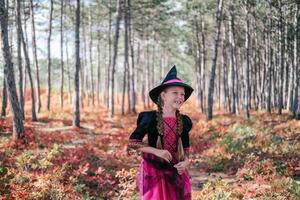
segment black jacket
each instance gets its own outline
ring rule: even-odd
[[[154,147],[155,149],[158,136],[158,131],[156,127],[157,123],[156,118],[156,111],[149,111],[145,112],[141,112],[138,117],[137,122],[137,126],[136,128],[130,136],[129,139],[129,148],[133,148],[133,149],[141,147],[143,145],[142,141],[145,135],[147,134],[148,138],[148,146]],[[182,116],[183,124],[183,130],[181,134],[182,144],[185,149],[189,148],[189,131],[191,130],[192,126],[192,122],[190,118],[186,115],[180,115]]]

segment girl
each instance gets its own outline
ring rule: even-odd
[[[179,109],[182,105],[190,96],[193,91],[192,87],[182,82],[177,76],[176,66],[173,66],[161,84],[150,91],[149,95],[152,100],[157,106],[157,111],[140,112],[137,121],[137,126],[133,133],[130,135],[128,148],[139,151],[142,155],[142,159],[137,179],[137,186],[142,200],[191,200],[191,186],[187,169],[189,162],[188,158],[189,140],[189,132],[192,126],[192,122],[188,116],[180,114]],[[147,145],[143,145],[143,139],[146,134],[148,139]]]

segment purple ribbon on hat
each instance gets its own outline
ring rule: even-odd
[[[164,84],[173,83],[178,82],[182,83],[182,81],[178,79],[172,79],[170,80],[169,80],[163,83]]]

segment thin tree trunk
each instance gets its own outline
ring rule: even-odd
[[[61,0],[61,8],[60,25],[60,39],[61,53],[60,51],[61,57],[61,77],[60,94],[60,104],[62,110],[64,106],[64,75],[64,64],[63,47],[63,39],[64,41],[63,34],[63,25],[64,9],[64,5],[63,0]]]
[[[196,44],[197,44],[195,48],[196,50],[194,54],[195,60],[196,81],[198,97],[199,104],[202,114],[204,111],[203,107],[203,103],[202,94],[203,96],[202,89],[202,80],[201,78],[202,68],[201,64],[203,59],[205,59],[202,57],[201,50],[202,50],[200,38],[199,36],[200,32],[200,28],[198,22],[200,20],[196,19],[195,20],[195,25],[196,31],[195,29],[196,40]]]
[[[273,49],[271,47],[271,34],[269,30],[271,30],[272,28],[272,19],[270,19],[269,29],[267,32],[267,44],[268,52],[267,50],[268,56],[268,62],[267,60],[268,66],[268,87],[267,104],[267,112],[271,113],[271,98],[272,78],[273,63],[272,61],[273,53]]]
[[[48,46],[48,55],[47,72],[47,100],[46,107],[49,112],[50,108],[51,92],[51,42],[52,30],[52,26],[53,8],[53,0],[50,0],[50,10],[49,27],[49,33],[47,42]]]
[[[248,4],[247,2],[245,6],[246,8],[246,38],[245,42],[246,54],[246,58],[245,75],[245,79],[244,77],[245,83],[245,88],[244,92],[245,92],[244,106],[245,118],[248,119],[250,118],[249,109],[250,105],[249,107],[250,101],[249,103],[250,97],[250,84],[249,80],[250,60],[250,32],[249,27],[250,29],[249,15],[249,11]]]
[[[299,16],[300,8],[299,10],[300,5],[298,3],[297,6],[295,21],[295,33],[298,33],[293,37],[295,37],[294,42],[294,65],[296,70],[295,71],[295,89],[294,93],[293,110],[293,116],[296,118],[294,119],[300,120],[300,103],[299,99],[300,83],[300,73],[299,54],[299,39],[300,41],[299,34],[299,29],[300,25]]]
[[[107,71],[106,88],[108,88],[108,90],[105,90],[106,92],[107,109],[110,109],[110,94],[109,90],[111,87],[110,83],[111,81],[111,70],[112,72],[111,65],[111,49],[112,43],[111,38],[112,30],[111,32],[112,22],[112,17],[111,0],[109,0],[109,21],[108,38],[108,62]]]
[[[285,50],[284,39],[284,26],[283,17],[282,8],[282,4],[281,0],[279,1],[280,11],[280,45],[281,43],[280,50],[280,71],[279,88],[278,112],[280,114],[282,114],[283,102],[283,89],[284,67],[284,62],[285,64],[284,57]]]
[[[37,56],[37,47],[36,43],[35,28],[34,13],[34,9],[33,2],[34,1],[30,0],[31,18],[32,26],[32,47],[33,59],[33,63],[35,67],[36,71],[36,94],[37,100],[36,104],[37,108],[37,112],[40,112],[41,106],[40,89],[40,83],[39,72],[39,68]]]
[[[150,89],[150,57],[149,59],[150,55],[149,43],[147,42],[146,47],[147,45],[146,49],[146,53],[145,51],[146,55],[145,54],[146,62],[146,80],[145,95],[144,93],[145,97],[146,107],[147,109],[150,108],[150,102],[148,97],[148,93]],[[149,40],[149,33],[146,33],[146,41],[150,41]]]
[[[215,73],[217,62],[218,48],[220,37],[221,18],[223,6],[223,0],[218,0],[218,4],[217,6],[215,24],[216,24],[215,29],[215,34],[214,53],[212,63],[210,78],[209,83],[207,104],[208,108],[207,119],[210,120],[212,119],[213,115],[213,99],[214,87]]]
[[[122,113],[124,116],[125,112],[125,92],[127,88],[127,99],[128,111],[129,113],[131,109],[130,106],[130,92],[129,73],[129,66],[128,43],[128,10],[127,0],[123,0],[125,1],[124,5],[124,35],[125,33],[124,40],[124,70],[123,85],[122,104]]]
[[[260,101],[261,109],[265,109],[266,108],[267,90],[268,78],[267,80],[268,66],[268,35],[267,31],[268,21],[267,22],[264,26],[265,26],[264,29],[263,37],[264,43],[263,42],[264,47],[262,59],[263,59],[263,71],[262,80],[260,88],[260,93],[261,91],[260,97]]]
[[[232,113],[236,114],[236,92],[235,87],[236,82],[235,81],[235,77],[236,63],[235,36],[235,17],[233,9],[233,6],[231,6],[229,17],[229,34],[230,52],[230,83],[229,90],[231,101],[231,109],[230,109]]]
[[[93,59],[92,51],[93,53],[92,49],[93,45],[92,28],[92,14],[90,10],[89,20],[90,24],[89,23],[90,27],[90,35],[89,48],[90,64],[90,85],[91,93],[90,91],[92,103],[93,108],[95,106],[94,87],[94,80],[93,76],[94,78],[93,65],[93,61],[92,57]]]
[[[24,108],[24,102],[23,83],[23,75],[21,51],[22,37],[22,33],[21,29],[22,29],[21,21],[20,2],[21,1],[17,0],[15,2],[16,6],[15,7],[16,16],[17,34],[17,58],[19,73],[19,102],[23,118],[24,119],[25,119]]]
[[[31,107],[32,113],[32,121],[37,121],[37,119],[35,107],[35,95],[34,97],[35,92],[31,72],[30,62],[28,52],[26,47],[27,47],[24,36],[20,20],[19,22],[20,27],[19,29],[21,37],[23,48],[23,52],[25,56],[25,64],[29,78],[30,83],[31,95],[31,99],[32,105],[31,103],[32,109]],[[20,10],[20,2],[21,1],[17,0],[17,10]]]
[[[118,0],[116,23],[115,30],[114,46],[114,50],[112,62],[112,67],[110,73],[110,81],[109,94],[110,98],[109,103],[109,117],[111,118],[114,114],[114,105],[115,87],[115,74],[116,62],[118,50],[119,31],[120,27],[120,23],[122,12],[122,10],[123,0]]]
[[[97,105],[99,108],[100,104],[100,89],[101,73],[101,58],[100,41],[100,35],[98,31],[97,51],[97,81],[96,88],[97,92],[96,90],[97,96]]]
[[[135,76],[136,78],[135,73],[134,50],[134,46],[132,38],[134,38],[132,32],[131,25],[132,27],[131,20],[131,7],[130,0],[127,0],[127,9],[128,15],[127,13],[128,21],[128,38],[130,46],[131,55],[131,59],[130,72],[129,76],[130,76],[129,80],[130,84],[130,101],[132,104],[131,108],[131,112],[136,113],[136,95]]]
[[[23,123],[22,118],[22,114],[17,95],[13,68],[12,58],[9,46],[8,37],[8,32],[7,28],[8,20],[8,14],[7,9],[6,9],[4,0],[0,0],[0,15],[1,31],[3,55],[5,61],[4,70],[5,74],[4,75],[7,86],[7,90],[11,109],[12,110],[13,118],[13,139],[19,139],[22,135],[24,131]]]
[[[76,18],[75,31],[75,60],[76,58],[75,65],[75,69],[74,88],[73,107],[73,126],[76,127],[80,127],[80,111],[79,100],[80,102],[79,95],[79,82],[80,62],[80,38],[79,40],[80,31],[79,33],[80,27],[80,0],[77,0]]]
[[[202,84],[200,85],[202,86],[201,89],[200,94],[201,102],[201,107],[202,113],[207,113],[207,107],[205,97],[206,80],[205,72],[206,66],[206,40],[205,27],[205,23],[203,18],[202,16],[201,31],[201,46],[202,48],[200,52],[201,60],[201,80]]]
[[[70,68],[69,56],[68,45],[68,37],[65,37],[65,42],[66,58],[67,71],[68,79],[68,89],[69,99],[69,103],[72,104],[72,100],[71,87],[71,80],[70,73],[71,75]]]
[[[2,106],[1,113],[1,117],[6,117],[7,100],[7,91],[6,82],[4,78],[3,82],[2,97]]]
[[[87,101],[87,106],[91,105],[90,104],[90,91],[88,75],[89,76],[88,58],[87,53],[88,53],[87,44],[87,37],[86,30],[88,27],[88,25],[86,25],[85,20],[83,20],[82,21],[82,33],[83,41],[82,50],[83,58],[81,62],[82,63],[81,67],[82,75],[82,84],[81,93],[83,97],[81,100],[82,100],[82,105],[84,101]],[[86,11],[84,1],[82,1],[81,9],[82,16],[84,16],[86,16]],[[83,17],[83,19],[85,18]]]

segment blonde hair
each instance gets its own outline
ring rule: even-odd
[[[161,97],[161,96],[158,97],[157,106],[157,110],[156,114],[157,126],[158,133],[159,133],[156,145],[156,148],[161,149],[163,149],[162,139],[164,132],[163,110],[164,103]],[[181,138],[181,134],[183,130],[183,122],[182,117],[179,110],[176,110],[176,134],[178,137],[177,152],[176,154],[179,161],[183,161],[185,156]]]

